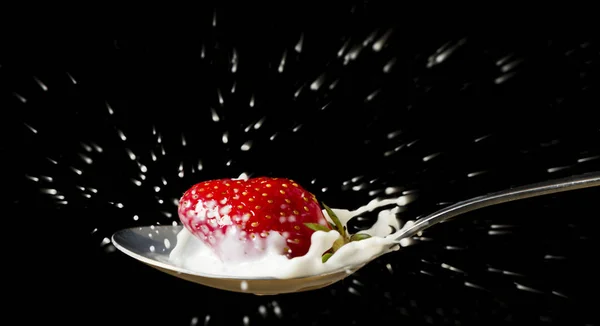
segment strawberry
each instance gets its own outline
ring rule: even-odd
[[[352,239],[347,236],[345,230],[333,212],[325,206],[329,215],[335,223],[328,223],[315,196],[292,180],[283,178],[258,177],[246,180],[222,179],[207,181],[196,184],[186,191],[180,200],[178,211],[180,220],[187,229],[211,248],[223,261],[250,256],[258,252],[266,250],[269,236],[273,232],[279,233],[286,241],[281,253],[290,258],[306,255],[310,247],[311,235],[318,230],[327,232],[334,228],[342,235],[330,251],[323,256],[323,261],[329,258],[333,252],[349,241],[363,239],[366,235],[354,235]],[[236,234],[233,238],[225,234]]]

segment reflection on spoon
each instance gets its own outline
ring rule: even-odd
[[[473,210],[510,201],[600,185],[600,172],[544,182],[506,190],[460,202],[419,219],[413,223],[407,223],[399,230],[389,236],[372,238],[378,249],[373,251],[363,259],[353,260],[347,265],[339,265],[345,259],[338,259],[336,264],[335,256],[344,252],[337,252],[327,262],[329,269],[318,265],[322,272],[309,275],[287,273],[287,277],[263,276],[237,269],[237,274],[222,275],[200,272],[184,267],[172,258],[172,251],[177,249],[178,241],[187,241],[191,240],[181,226],[155,226],[126,229],[116,232],[112,238],[114,245],[125,254],[162,271],[183,279],[211,287],[230,291],[250,293],[261,295],[268,295],[306,291],[322,288],[341,280],[360,269],[369,262],[390,251],[398,248],[402,241],[436,224]],[[329,232],[314,232],[313,237],[327,237]],[[371,238],[355,243],[367,246]],[[161,236],[154,239],[148,235],[158,232]],[[356,211],[346,216],[356,215],[361,212]],[[365,247],[348,249],[365,250]],[[371,229],[377,228],[377,223]],[[329,236],[334,239],[335,234]]]

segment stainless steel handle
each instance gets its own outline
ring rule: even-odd
[[[585,188],[597,186],[600,186],[600,171],[590,173],[542,182],[513,188],[477,197],[457,203],[437,211],[416,221],[413,226],[404,230],[400,231],[396,241],[412,236],[419,232],[436,224],[447,220],[451,218],[471,211],[489,206],[522,199]]]

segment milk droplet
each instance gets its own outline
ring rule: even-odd
[[[260,316],[266,317],[267,315],[267,310],[265,306],[264,305],[260,305],[258,309],[260,314],[262,315]]]

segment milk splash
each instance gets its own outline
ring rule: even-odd
[[[379,212],[377,221],[370,229],[359,232],[371,235],[368,239],[351,242],[343,246],[337,251],[323,264],[322,255],[333,246],[340,234],[334,230],[327,232],[319,231],[312,233],[310,250],[303,256],[290,259],[280,254],[285,243],[283,237],[274,231],[267,240],[267,249],[262,256],[250,261],[223,262],[216,256],[212,250],[185,228],[177,235],[177,244],[171,252],[169,258],[172,264],[192,272],[204,274],[238,278],[249,277],[295,278],[330,272],[352,266],[365,264],[377,256],[393,251],[398,250],[400,246],[405,246],[409,240],[396,241],[397,234],[404,228],[410,227],[414,222],[408,221],[401,227],[396,215],[401,207],[407,205],[413,198],[410,194],[393,199],[375,199],[368,204],[353,211],[341,209],[332,209],[345,227],[352,218],[364,213],[372,211],[377,208],[396,204],[395,208],[383,210]],[[331,221],[325,210],[324,215]],[[234,246],[236,241],[232,241],[230,245]]]

